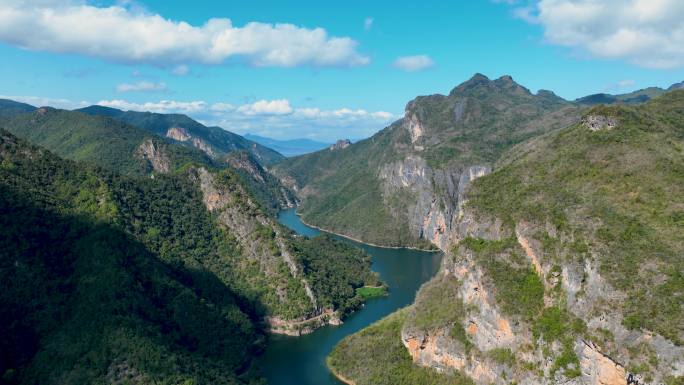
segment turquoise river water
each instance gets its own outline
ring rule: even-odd
[[[308,335],[299,337],[271,336],[264,355],[259,359],[262,370],[270,385],[337,385],[342,384],[329,371],[325,364],[325,358],[337,343],[346,336],[356,332],[396,310],[412,303],[419,286],[437,273],[441,259],[441,253],[428,252],[408,249],[392,249],[375,247],[339,237],[343,240],[363,249],[372,256],[372,267],[390,287],[390,294],[386,297],[368,300],[364,307],[347,318],[342,325],[323,327]],[[321,231],[308,226],[301,222],[294,209],[280,212],[279,221],[299,234],[309,236],[321,235]]]

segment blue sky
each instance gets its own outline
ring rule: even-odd
[[[492,78],[507,74],[531,90],[550,89],[568,100],[596,92],[620,93],[649,86],[666,86],[684,80],[684,33],[684,2],[673,0],[579,0],[359,1],[332,2],[312,1],[161,1],[1,0],[0,5],[0,95],[30,102],[69,108],[98,103],[129,109],[186,113],[206,123],[219,125],[236,133],[252,133],[279,138],[307,137],[329,141],[343,137],[361,138],[369,135],[401,116],[406,103],[417,95],[446,92],[478,71]],[[226,19],[213,24],[205,24],[211,19]]]

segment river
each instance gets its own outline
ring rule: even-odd
[[[419,286],[437,273],[441,259],[441,253],[428,252],[408,249],[392,249],[376,247],[337,237],[363,249],[372,257],[372,269],[378,272],[383,280],[390,286],[390,296],[368,300],[363,308],[351,315],[339,326],[328,326],[318,329],[311,334],[299,337],[292,337],[276,335],[270,337],[269,343],[264,354],[259,361],[264,375],[270,385],[336,385],[343,384],[330,373],[325,364],[325,359],[337,343],[346,336],[354,333],[400,308],[412,303]],[[293,209],[280,212],[279,221],[299,234],[309,236],[321,235],[321,232],[302,223]]]

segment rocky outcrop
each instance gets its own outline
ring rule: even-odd
[[[268,315],[264,320],[272,333],[295,335],[307,334],[324,325],[342,323],[334,309],[325,309],[320,307],[314,293],[302,272],[302,268],[290,252],[283,230],[273,219],[260,213],[247,193],[239,185],[232,185],[231,189],[217,184],[213,175],[204,168],[194,169],[194,175],[202,192],[204,204],[208,210],[218,215],[219,221],[235,235],[242,248],[244,259],[257,262],[261,273],[274,285],[273,289],[282,302],[290,300],[294,293],[290,293],[285,283],[290,279],[298,280],[310,304],[306,315],[295,319],[285,319],[276,315]],[[273,240],[274,250],[265,245],[263,239],[253,237],[260,227],[265,227],[273,230]],[[282,264],[286,267],[287,275],[282,277],[283,272],[277,267]]]
[[[152,169],[157,172],[166,173],[170,171],[171,167],[171,162],[167,154],[161,150],[160,146],[151,139],[145,139],[138,148],[136,155],[147,161]]]
[[[381,182],[385,203],[390,207],[394,196],[408,193],[413,199],[409,200],[407,206],[398,209],[406,210],[409,228],[416,237],[427,240],[444,250],[458,238],[459,226],[471,224],[475,221],[464,221],[462,208],[465,198],[465,191],[473,180],[490,172],[492,168],[485,166],[474,166],[463,169],[434,169],[428,166],[426,161],[421,156],[411,155],[401,161],[385,164],[380,170],[378,178]]]
[[[330,151],[342,150],[350,146],[352,142],[348,139],[341,139],[336,141],[336,143],[332,144],[329,148]]]
[[[606,129],[612,129],[618,126],[618,120],[615,118],[602,115],[586,115],[582,120],[581,124],[585,127],[591,131],[598,131]]]
[[[166,137],[182,142],[190,141],[191,144],[196,148],[204,152],[208,155],[212,157],[216,157],[216,153],[212,147],[200,138],[192,137],[186,129],[182,127],[172,127],[167,130]]]
[[[625,385],[627,376],[625,368],[603,353],[591,342],[581,340],[576,341],[576,352],[580,362],[581,378],[582,384],[591,385]]]

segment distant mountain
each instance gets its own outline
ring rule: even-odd
[[[590,106],[601,104],[614,104],[618,103],[632,105],[645,103],[653,98],[674,90],[684,88],[684,81],[670,86],[667,90],[659,87],[650,87],[623,94],[613,94],[601,93],[590,95],[576,99],[575,102],[583,105]]]
[[[327,149],[285,160],[273,168],[282,180],[290,181],[302,200],[300,211],[306,222],[340,233],[382,245],[424,245],[445,242],[454,215],[458,212],[457,199],[461,182],[478,170],[492,164],[510,147],[527,139],[567,125],[577,120],[579,107],[546,90],[534,94],[507,75],[493,81],[479,74],[455,88],[448,95],[420,96],[407,104],[404,117],[371,137],[336,150]]]
[[[274,139],[251,134],[243,136],[247,139],[275,150],[287,157],[295,156],[313,152],[320,150],[329,146],[331,144],[303,138],[299,139],[281,140]]]
[[[678,83],[676,83],[672,85],[668,88],[669,91],[681,89],[684,89],[684,81]]]
[[[33,106],[28,104],[27,104],[7,99],[0,99],[0,118],[6,118],[33,111],[37,108]]]
[[[655,97],[663,94],[668,91],[658,87],[651,87],[624,94],[619,94],[615,95],[603,93],[595,94],[576,99],[575,102],[584,105],[613,104],[617,103],[628,104],[639,104],[644,103]]]
[[[155,134],[173,139],[186,145],[198,148],[213,158],[222,158],[234,151],[247,151],[253,155],[255,159],[263,165],[268,166],[283,159],[283,155],[269,148],[219,127],[207,127],[185,115],[179,114],[164,114],[148,112],[126,111],[108,107],[94,105],[77,110],[85,114],[109,117],[147,130]]]

